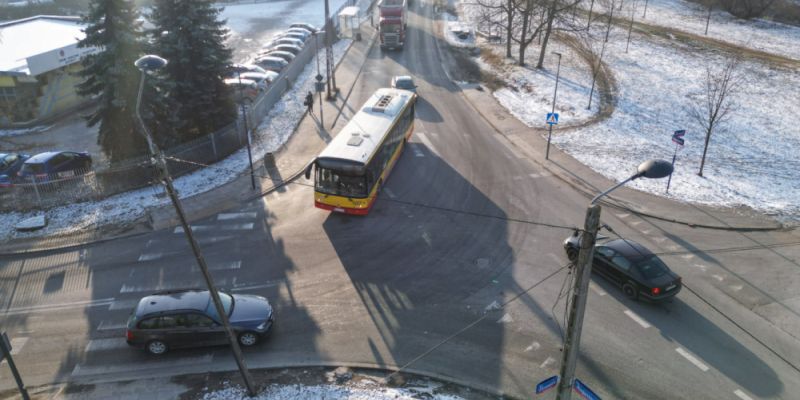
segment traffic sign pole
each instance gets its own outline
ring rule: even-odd
[[[2,332],[2,336],[0,339],[0,349],[2,352],[2,359],[5,359],[8,363],[9,367],[11,370],[19,390],[21,396],[23,400],[30,400],[30,397],[13,360],[11,353],[12,348],[5,332]]]
[[[677,144],[676,143],[674,154],[672,159],[673,173],[674,171],[674,166],[679,145]],[[672,173],[669,174],[666,190],[667,195],[669,192],[669,191],[671,180]]]

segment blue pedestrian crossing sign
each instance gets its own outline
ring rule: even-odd
[[[559,117],[559,113],[547,113],[547,117],[546,122],[549,125],[554,125],[558,124]]]

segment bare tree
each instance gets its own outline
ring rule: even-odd
[[[506,57],[512,58],[511,47],[514,23],[517,13],[519,0],[476,0],[477,4],[481,7],[480,16],[481,22],[485,23],[491,26],[497,27],[506,33]]]
[[[731,115],[737,109],[736,96],[743,86],[743,77],[738,70],[742,59],[738,54],[727,59],[718,69],[707,65],[705,84],[704,88],[694,96],[690,109],[692,117],[700,126],[705,134],[705,140],[702,158],[698,175],[702,177],[707,152],[712,133],[724,130],[726,123]]]
[[[543,69],[543,64],[549,39],[553,30],[564,30],[575,31],[580,29],[573,22],[566,17],[567,13],[571,10],[575,9],[581,0],[550,0],[544,14],[544,27],[543,40],[541,45],[540,52],[536,68]]]

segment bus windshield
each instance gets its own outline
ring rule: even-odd
[[[349,197],[362,198],[367,197],[367,189],[366,178],[362,175],[358,176],[346,175],[341,174],[334,170],[318,167],[316,175],[316,190],[324,193]]]

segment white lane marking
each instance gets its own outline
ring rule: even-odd
[[[234,238],[234,236],[214,236],[212,237],[202,237],[197,239],[198,243],[202,245],[207,244],[215,243],[219,241],[228,240]]]
[[[631,215],[628,213],[622,213],[618,214],[614,214],[619,218],[626,218]]]
[[[734,391],[734,394],[738,397],[743,400],[752,400],[752,398],[750,397],[740,389],[738,389]]]
[[[629,223],[632,224],[630,225],[637,226],[643,222],[641,221],[633,221]]]
[[[110,304],[108,310],[110,311],[126,309],[133,309],[137,305],[140,300],[138,299],[129,299],[125,300],[117,300]]]
[[[213,360],[213,354],[208,354],[203,356],[182,358],[171,362],[163,360],[159,360],[154,362],[148,362],[126,363],[115,365],[84,366],[77,364],[70,375],[73,377],[103,374],[111,374],[131,371],[158,370],[181,370],[181,367],[202,364],[210,364]]]
[[[216,216],[218,221],[238,219],[253,218],[257,218],[257,212],[240,212],[236,213],[221,213]]]
[[[690,253],[691,254],[687,254],[680,256],[683,258],[687,260],[689,260],[695,257],[695,255]]]
[[[240,269],[242,261],[230,261],[232,262],[214,263],[208,263],[208,269],[216,271]],[[191,272],[199,272],[200,268],[194,263],[191,268]]]
[[[543,172],[539,173],[533,173],[529,174],[529,177],[536,179],[539,178],[543,178],[552,176],[552,173],[546,172]]]
[[[724,280],[724,277],[720,275],[716,274],[712,274],[712,277],[721,282],[722,281]]]
[[[163,253],[159,252],[155,252],[157,253],[144,253],[139,256],[138,261],[138,262],[151,261],[160,259],[163,255]]]
[[[123,284],[120,290],[120,293],[145,292],[152,292],[197,287],[201,285],[198,283],[185,283],[178,282],[171,284],[159,283],[147,285],[133,285]],[[223,287],[227,285],[228,279],[222,279],[217,282],[219,287]]]
[[[650,327],[651,325],[631,310],[625,310],[624,313],[630,318],[636,322],[641,326],[646,329]]]
[[[540,368],[544,368],[556,361],[551,357],[547,357],[547,358],[544,362],[540,364]]]
[[[693,266],[698,268],[702,271],[705,272],[707,267],[705,265],[701,264],[693,264]]]
[[[538,342],[534,342],[523,351],[528,352],[538,350],[541,346]]]
[[[125,338],[107,338],[105,339],[94,339],[89,341],[85,349],[85,352],[100,351],[112,350],[116,349],[129,348]]]
[[[11,355],[15,355],[19,354],[22,349],[29,339],[28,337],[20,337],[18,338],[12,338],[10,342],[12,348],[10,352]]]
[[[439,153],[436,149],[432,144],[424,133],[421,132],[417,134],[417,135],[422,143],[434,154],[438,157],[442,158],[441,157]]]
[[[149,248],[152,244],[157,243],[157,241],[153,239],[150,239],[146,244],[145,248]]]
[[[662,243],[667,240],[666,238],[662,237],[653,237],[652,239],[657,242],[660,243]]]
[[[383,191],[392,199],[396,198],[395,194],[388,188],[383,188]]]
[[[643,229],[645,230],[641,230],[641,233],[645,235],[649,235],[652,231],[648,229]]]
[[[708,371],[709,367],[707,366],[687,351],[680,347],[676,349],[676,353],[677,352],[697,367],[704,372]]]
[[[495,300],[490,304],[485,307],[484,311],[487,312],[501,309],[503,307],[498,303],[499,302]]]
[[[593,282],[590,282],[589,284],[589,288],[596,294],[600,296],[605,296],[607,293],[597,285]]]
[[[98,325],[97,330],[98,331],[112,330],[123,329],[127,327],[127,324],[123,323],[118,323],[106,321],[104,320]]]
[[[212,225],[191,225],[190,228],[193,232],[212,231],[212,230],[221,231],[244,230],[252,230],[254,227],[254,223],[242,223],[240,224],[234,224]],[[174,233],[179,234],[184,232],[183,227],[180,226],[175,228]]]
[[[513,319],[509,313],[505,313],[497,322],[498,323],[509,323],[513,322]]]
[[[82,301],[75,302],[33,306],[10,308],[3,312],[2,314],[6,316],[36,312],[43,312],[66,309],[70,308],[91,307],[107,305],[111,304],[115,298],[105,298],[107,299],[102,299]]]
[[[231,291],[241,291],[259,289],[272,287],[280,285],[283,282],[267,282],[269,283],[251,285],[241,286],[232,288]]]
[[[743,289],[743,285],[739,284],[740,285],[732,285],[728,286],[733,290],[736,291],[739,291]]]
[[[426,156],[424,154],[419,147],[420,146],[416,143],[411,143],[411,145],[409,146],[414,153],[415,155],[415,157],[422,157]]]

